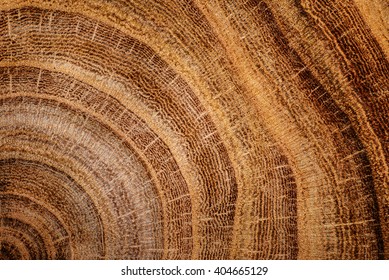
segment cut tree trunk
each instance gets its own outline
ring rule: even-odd
[[[0,0],[0,259],[389,259],[389,3],[385,0],[276,0],[252,1],[158,0]]]

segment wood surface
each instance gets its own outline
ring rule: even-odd
[[[167,0],[0,0],[0,259],[389,259],[389,2],[385,0],[238,0]]]

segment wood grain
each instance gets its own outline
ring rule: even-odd
[[[130,1],[78,0],[0,0],[0,259],[389,259],[389,121],[389,4],[386,0],[324,1],[320,0],[240,1],[134,0]]]

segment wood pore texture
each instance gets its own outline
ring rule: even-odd
[[[189,0],[0,0],[0,259],[389,259],[389,2],[385,0],[223,0],[217,1]]]

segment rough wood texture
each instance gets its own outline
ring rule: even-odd
[[[289,0],[265,1],[105,0],[0,0],[0,259],[389,259],[389,170],[389,2],[385,0]]]

